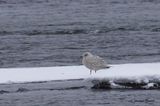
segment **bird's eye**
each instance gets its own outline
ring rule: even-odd
[[[86,56],[88,56],[88,54],[83,55]]]

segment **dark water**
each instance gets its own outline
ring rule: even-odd
[[[49,66],[72,65],[77,65],[81,64],[80,56],[85,51],[90,51],[103,57],[111,64],[138,62],[160,62],[160,0],[0,0],[0,67],[28,67]],[[130,106],[134,105],[138,106],[159,106],[160,100],[160,93],[156,90],[146,91],[140,90],[110,90],[112,91],[91,90],[90,87],[81,80],[80,81],[52,82],[20,84],[0,85],[0,106],[62,106],[60,105],[69,106],[81,105],[100,106]]]
[[[155,62],[160,61],[160,1],[158,0],[86,0],[24,0],[0,0],[0,67],[28,67],[45,66],[74,65],[81,64],[80,57],[84,51],[90,51],[105,58],[109,63],[115,64],[120,63],[143,62]]]
[[[0,91],[0,106],[77,106],[128,106],[159,106],[160,102],[160,94],[159,90],[123,90],[125,89],[119,90],[96,90],[90,89],[90,84],[88,81],[80,80],[77,80],[73,81],[61,81],[34,83],[16,84],[10,85],[12,84],[0,85],[1,90],[2,89],[6,89]]]

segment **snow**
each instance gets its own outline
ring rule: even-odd
[[[27,68],[1,68],[0,71],[0,83],[16,83],[31,82],[44,81],[61,80],[80,79],[91,79],[91,80],[95,79],[99,80],[110,79],[110,81],[111,83],[113,79],[133,79],[137,82],[141,82],[142,80],[140,79],[143,79],[143,82],[149,82],[150,78],[155,78],[159,79],[160,77],[160,63],[137,63],[133,64],[125,64],[111,65],[111,68],[107,69],[100,70],[95,73],[96,72],[92,72],[91,76],[89,70],[83,66],[67,66],[51,67],[47,67]],[[147,86],[152,86],[153,84],[151,83]],[[112,85],[117,85],[113,83],[112,83]]]
[[[116,77],[121,78],[119,77],[124,78],[131,78],[136,77],[151,76],[159,76],[160,74],[160,63],[138,63],[140,64],[136,63],[138,64],[126,64],[114,65],[108,70],[102,70],[98,72],[95,76],[96,78],[100,77],[99,78],[105,77],[104,78],[108,77],[106,78],[118,78]]]

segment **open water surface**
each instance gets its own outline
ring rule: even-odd
[[[81,64],[81,60],[80,57],[84,51],[88,51],[101,56],[105,58],[109,63],[115,64],[120,63],[143,62],[160,62],[160,2],[159,0],[86,0],[39,0],[0,0],[0,67],[30,67],[47,66],[74,65]]]

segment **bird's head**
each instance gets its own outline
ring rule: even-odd
[[[84,52],[82,56],[84,57],[91,56],[93,55],[89,52],[85,52],[85,54]]]

